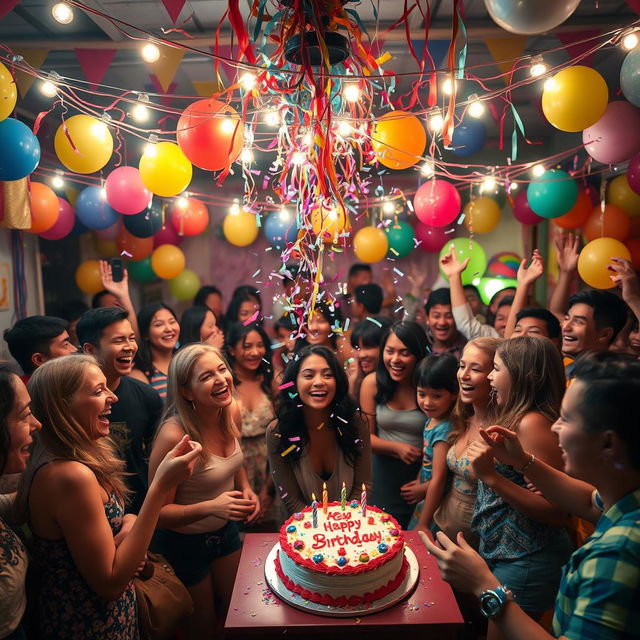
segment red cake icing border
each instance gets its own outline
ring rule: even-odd
[[[355,565],[348,565],[344,567],[330,566],[324,562],[316,563],[310,559],[304,558],[289,544],[286,529],[289,524],[293,524],[297,526],[300,521],[296,521],[293,515],[284,523],[280,530],[279,540],[281,548],[291,559],[299,565],[310,570],[329,575],[356,575],[376,569],[389,561],[404,548],[404,533],[398,523],[393,517],[377,507],[368,505],[367,510],[389,516],[389,520],[391,524],[391,529],[395,528],[400,532],[393,545],[389,547],[387,552],[377,557],[370,559],[369,562]],[[302,513],[311,512],[311,506],[303,508]],[[338,502],[331,502],[328,506],[336,506],[342,504]]]
[[[400,585],[404,579],[409,568],[409,564],[405,556],[403,562],[400,570],[396,577],[388,583],[373,592],[367,593],[361,596],[350,596],[352,597],[340,596],[335,598],[327,594],[321,594],[305,589],[291,580],[282,570],[278,555],[276,552],[274,562],[277,575],[286,587],[291,591],[299,595],[306,600],[328,606],[343,607],[369,603],[382,598],[396,590]]]

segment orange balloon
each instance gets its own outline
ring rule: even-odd
[[[47,231],[51,229],[57,221],[59,216],[59,206],[58,199],[54,191],[48,186],[42,183],[32,182],[30,186],[29,195],[30,199],[31,219],[32,225],[28,231],[32,233],[39,234]]]
[[[489,197],[485,196],[481,196],[467,203],[464,209],[465,217],[464,223],[468,230],[477,233],[489,233],[496,227],[500,220],[501,214],[500,208],[496,201]]]
[[[87,260],[79,265],[75,273],[75,280],[78,287],[86,294],[94,294],[102,290],[103,286],[100,274],[99,260]]]
[[[372,146],[378,161],[383,165],[391,169],[406,169],[416,164],[421,158],[426,146],[427,139],[424,127],[419,119],[414,115],[401,111],[392,111],[386,113],[377,119],[372,134]]]
[[[324,243],[337,243],[345,239],[343,234],[349,232],[350,228],[349,220],[343,207],[338,207],[330,208],[324,206],[319,206],[312,210],[311,215],[311,222],[314,233],[322,238]]]
[[[606,204],[603,214],[600,205],[594,207],[589,217],[584,225],[584,233],[585,239],[589,242],[598,238],[606,237],[618,240],[623,241],[629,236],[630,228],[630,223],[629,218],[623,209],[615,205]]]
[[[143,238],[136,237],[123,228],[120,232],[117,239],[118,252],[128,259],[136,261],[144,259],[152,253],[153,249],[153,237]]]
[[[631,256],[629,251],[623,243],[613,238],[602,237],[589,242],[580,253],[577,266],[578,272],[583,281],[590,286],[597,289],[609,289],[615,286],[611,279],[611,272],[608,268],[612,258],[617,257],[630,260]]]
[[[631,262],[633,267],[636,271],[640,270],[640,238],[628,238],[624,243],[631,255]]]
[[[593,211],[593,204],[589,195],[585,191],[580,190],[575,204],[571,210],[565,214],[551,220],[556,225],[564,229],[574,229],[583,226]]]
[[[186,260],[184,254],[181,249],[173,245],[165,244],[157,247],[153,252],[151,258],[151,263],[152,269],[157,276],[163,279],[172,279],[184,272]]]

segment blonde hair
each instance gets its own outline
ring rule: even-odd
[[[37,444],[56,460],[68,460],[82,463],[94,473],[100,485],[109,493],[114,493],[121,500],[130,493],[124,482],[125,463],[117,456],[115,448],[110,438],[92,439],[87,432],[86,426],[76,420],[70,410],[70,402],[83,384],[88,369],[92,366],[99,368],[96,358],[88,355],[69,355],[50,360],[36,369],[29,381],[28,386],[33,414],[42,423],[42,428],[37,437]],[[17,502],[26,502],[29,488],[24,483],[18,492]],[[34,469],[28,469],[25,478],[33,478]]]
[[[451,418],[452,429],[450,433],[449,440],[451,444],[455,443],[459,438],[465,434],[469,427],[469,421],[473,413],[473,409],[472,405],[464,402],[459,393]],[[488,356],[490,360],[490,366],[493,367],[493,358],[503,339],[490,337],[479,337],[467,342],[462,353],[470,346],[477,348]],[[489,403],[488,412],[488,420],[493,421],[495,414],[495,407],[492,398]]]
[[[193,402],[186,398],[184,391],[189,389],[194,368],[200,358],[207,353],[216,354],[231,372],[229,365],[219,349],[203,343],[198,343],[185,346],[174,354],[169,365],[167,384],[167,402],[161,421],[161,425],[170,420],[175,420],[190,438],[202,445],[204,456],[206,448],[204,438],[199,426],[199,422]],[[221,431],[225,439],[237,438],[239,433],[233,420],[232,404],[221,409],[221,417],[220,421]]]
[[[558,416],[566,382],[562,358],[557,348],[545,337],[526,337],[522,336],[503,341],[497,351],[511,377],[510,391],[505,406],[500,409],[500,416],[496,419],[499,424],[514,431],[527,413],[538,412],[551,422],[555,422]]]

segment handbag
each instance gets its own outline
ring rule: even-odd
[[[178,626],[184,617],[193,613],[194,606],[189,592],[176,575],[173,569],[164,557],[159,554],[148,552],[146,565],[142,571],[134,577],[134,583],[136,594],[138,613],[138,623],[141,640],[167,640],[173,637]]]

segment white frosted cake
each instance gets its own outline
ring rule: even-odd
[[[320,505],[316,512],[316,527],[313,521],[313,508],[308,507],[290,517],[280,529],[280,548],[275,560],[276,573],[288,589],[313,602],[335,606],[356,605],[375,601],[394,591],[404,580],[408,567],[404,554],[404,535],[395,519],[376,507],[368,506],[363,518],[359,501],[353,501],[343,506],[338,502],[329,503],[326,515]]]

